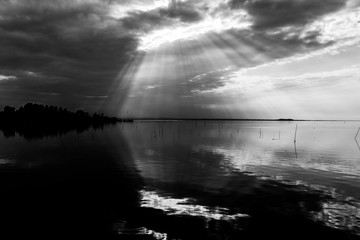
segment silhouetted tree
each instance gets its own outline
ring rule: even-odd
[[[4,108],[4,113],[7,114],[11,114],[15,113],[15,108],[14,107],[6,106]]]
[[[5,136],[13,136],[17,133],[27,138],[34,138],[43,137],[51,135],[61,135],[69,131],[74,130],[81,132],[91,127],[96,128],[101,128],[105,124],[113,124],[120,121],[125,121],[120,119],[107,117],[102,114],[95,113],[91,115],[83,110],[77,110],[75,113],[61,107],[36,104],[32,103],[28,103],[16,110],[14,107],[6,106],[2,112],[0,112],[0,129],[4,132]]]

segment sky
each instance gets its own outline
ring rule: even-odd
[[[0,108],[6,105],[19,106],[29,102],[61,106],[73,110],[81,109],[91,112],[103,112],[109,115],[123,117],[154,118],[255,118],[263,119],[278,118],[315,119],[360,119],[360,0],[155,0],[0,0]]]

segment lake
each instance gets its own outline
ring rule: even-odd
[[[45,236],[49,237],[66,236],[97,237],[113,239],[252,239],[265,238],[290,239],[320,238],[329,239],[360,239],[360,145],[354,138],[360,126],[360,122],[290,121],[136,121],[107,126],[101,129],[78,132],[74,131],[60,136],[26,139],[21,136],[7,137],[0,133],[0,198],[1,214],[0,235],[25,236]]]

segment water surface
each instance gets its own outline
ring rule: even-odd
[[[62,136],[54,136],[30,141],[18,136],[7,138],[0,135],[0,183],[2,197],[0,201],[3,211],[1,229],[3,234],[40,235],[73,235],[131,239],[247,239],[274,237],[282,239],[302,238],[358,239],[360,234],[360,146],[354,138],[359,126],[358,122],[304,122],[186,121],[141,121],[133,123],[125,123],[107,127],[102,130],[89,130],[82,133],[72,132]]]

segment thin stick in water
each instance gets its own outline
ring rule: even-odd
[[[297,160],[297,152],[296,141],[294,141],[294,146],[295,156]]]
[[[354,138],[356,140],[360,130],[360,126]]]
[[[298,125],[296,125],[295,134],[294,138],[294,142],[296,142],[297,131]]]

